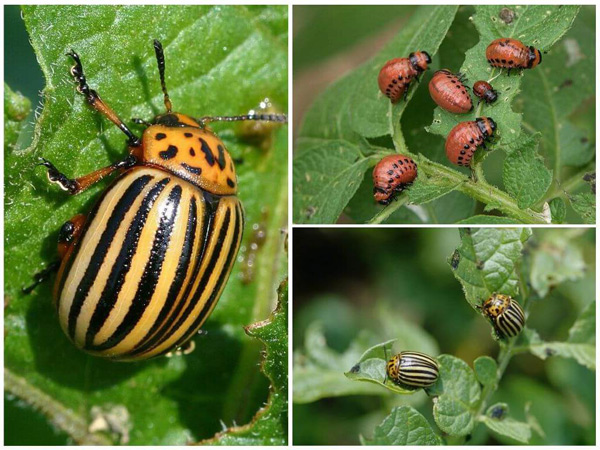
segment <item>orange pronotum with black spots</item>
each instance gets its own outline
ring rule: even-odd
[[[49,179],[71,194],[77,194],[112,173],[119,173],[87,216],[78,215],[63,225],[59,237],[59,261],[43,272],[44,277],[53,269],[58,269],[54,298],[60,322],[65,333],[76,346],[89,353],[118,360],[140,360],[167,353],[184,345],[195,335],[215,306],[225,286],[241,243],[244,221],[242,205],[237,197],[237,182],[234,164],[223,142],[206,125],[213,121],[256,120],[286,122],[285,114],[256,114],[194,118],[173,111],[164,80],[165,63],[162,45],[156,40],[154,44],[166,111],[149,122],[139,119],[134,120],[146,127],[140,140],[88,85],[79,57],[73,50],[69,54],[76,62],[71,72],[78,84],[77,88],[89,104],[119,127],[128,138],[129,155],[123,160],[76,179],[70,179],[47,160],[42,159],[40,164],[46,167]]]

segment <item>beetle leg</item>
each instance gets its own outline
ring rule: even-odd
[[[80,236],[87,217],[82,214],[78,214],[63,224],[59,232],[58,245],[58,252],[62,261],[70,248],[76,243]]]
[[[34,282],[30,285],[22,288],[22,293],[26,295],[30,294],[36,287],[45,281],[55,272],[59,269],[61,262],[60,260],[57,260],[48,265],[47,267],[33,275]]]
[[[40,158],[39,164],[47,168],[47,175],[50,182],[57,184],[64,190],[73,195],[77,194],[85,190],[97,182],[109,175],[116,170],[130,168],[136,163],[136,159],[130,155],[124,160],[115,163],[109,166],[102,168],[87,175],[74,179],[70,179],[64,174],[59,171],[51,162],[44,158]]]
[[[90,89],[85,76],[80,58],[78,54],[72,50],[66,54],[75,60],[75,64],[71,69],[71,74],[77,83],[78,83],[77,90],[86,97],[87,102],[98,111],[119,127],[119,128],[128,138],[128,144],[135,147],[141,145],[141,140],[133,134],[130,130],[110,107],[104,103],[95,90]]]

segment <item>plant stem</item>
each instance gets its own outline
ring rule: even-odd
[[[408,195],[409,194],[405,193],[398,197],[397,196],[397,200],[392,203],[384,208],[379,212],[371,219],[366,223],[373,224],[379,224],[386,220],[388,217],[401,207],[408,202]]]
[[[444,178],[458,185],[457,190],[487,205],[492,205],[510,217],[527,224],[543,224],[547,223],[541,214],[531,209],[520,209],[513,198],[503,191],[483,181],[479,180],[476,182],[464,175],[452,169],[440,164],[431,161],[423,157],[419,157],[419,170],[430,176]]]
[[[573,191],[581,185],[585,183],[583,179],[584,175],[589,172],[594,170],[594,164],[590,163],[562,183],[558,184],[555,180],[553,187],[550,191],[545,197],[536,207],[540,207],[544,203],[549,201],[554,198],[559,197],[566,197],[568,193]]]

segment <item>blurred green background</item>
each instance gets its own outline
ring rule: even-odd
[[[492,339],[490,325],[470,307],[448,264],[448,259],[460,242],[458,229],[355,228],[327,229],[300,228],[294,230],[293,293],[293,331],[295,352],[303,347],[307,327],[317,321],[322,325],[328,346],[336,352],[344,352],[360,333],[370,331],[382,342],[396,337],[382,335],[381,309],[398,315],[428,332],[437,342],[441,353],[453,354],[471,364],[480,355],[497,356],[498,344]],[[595,373],[569,359],[553,358],[543,361],[529,354],[519,354],[512,359],[497,391],[490,404],[501,401],[509,404],[511,415],[522,416],[526,400],[532,402],[531,410],[546,434],[546,440],[534,433],[531,444],[580,445],[595,445]],[[408,396],[395,395],[385,392],[380,395],[359,395],[328,398],[305,404],[294,404],[294,445],[357,445],[359,433],[368,437],[394,406],[408,403],[417,408],[432,425],[431,402],[422,392]],[[582,254],[587,265],[585,278],[560,284],[547,297],[532,304],[528,325],[539,332],[544,340],[565,340],[569,329],[584,306],[595,299],[595,230],[559,229],[547,230],[536,228],[526,245],[525,252],[533,251],[543,242],[551,242],[556,233],[568,233],[573,246]],[[505,444],[511,441],[498,441],[490,437],[483,426],[477,426],[469,444]],[[339,367],[340,372],[348,371],[351,367]]]

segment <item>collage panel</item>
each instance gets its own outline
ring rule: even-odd
[[[595,326],[596,306],[596,238],[594,229],[572,228],[295,228],[293,234],[293,445],[594,445],[596,424]]]
[[[294,6],[294,107],[293,222],[300,224],[595,224],[595,5],[532,5],[318,6]]]
[[[186,5],[29,5],[5,7],[5,173],[4,445],[19,446],[64,445],[288,445],[287,414],[287,359],[288,87],[288,5],[268,6]]]

